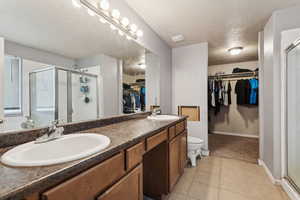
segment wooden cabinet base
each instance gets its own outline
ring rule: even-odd
[[[151,198],[156,199],[162,199],[162,196],[168,193],[168,146],[167,142],[164,142],[159,145],[150,151],[145,154],[143,159],[144,171],[144,191],[145,195]]]
[[[103,194],[99,197],[98,196],[97,200],[143,200],[143,169],[142,164],[137,167],[131,172],[117,183],[114,185]]]

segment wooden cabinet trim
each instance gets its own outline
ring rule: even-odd
[[[154,148],[161,143],[167,140],[168,138],[168,133],[167,129],[166,129],[161,132],[155,135],[148,138],[147,138],[146,142],[147,146],[147,151],[149,151]]]
[[[175,126],[171,126],[173,127],[169,127],[169,140],[172,140],[176,135],[176,133]]]
[[[86,200],[93,199],[102,191],[121,178],[125,173],[125,159],[124,152],[121,152],[96,166],[78,175],[55,187],[49,190],[42,194],[42,200],[59,200],[63,199],[82,200]]]
[[[129,148],[125,151],[126,153],[126,169],[127,171],[132,169],[136,166],[143,161],[143,155],[145,152],[145,142],[143,141]]]
[[[182,121],[178,123],[175,125],[176,135],[178,135],[184,131],[186,126],[185,127],[186,120],[184,121]]]

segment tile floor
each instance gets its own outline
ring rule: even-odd
[[[225,135],[213,134],[209,134],[209,140],[210,154],[213,156],[235,159],[241,160],[253,163],[257,163],[257,162],[259,155],[259,140],[255,138],[250,138],[235,136]]]
[[[247,162],[236,160],[211,156],[198,161],[198,164],[196,168],[186,168],[185,172],[175,187],[168,200],[287,200],[289,199],[280,186],[276,186],[271,183],[264,170],[261,166]]]

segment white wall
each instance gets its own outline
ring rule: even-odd
[[[138,39],[138,43],[158,56],[160,60],[160,103],[163,113],[171,113],[171,100],[172,102],[171,95],[172,97],[171,89],[172,79],[171,81],[172,61],[171,55],[172,56],[171,48],[151,29],[133,9],[129,7],[125,1],[115,0],[110,0],[111,6],[112,7],[118,8],[123,16],[126,16],[140,28],[144,31],[144,36]]]
[[[296,6],[291,8],[281,10],[274,12],[264,29],[264,51],[263,80],[264,86],[263,90],[264,96],[263,107],[264,117],[263,121],[264,125],[263,154],[261,158],[266,164],[275,178],[280,179],[281,177],[281,159],[282,161],[281,152],[281,135],[282,129],[281,125],[282,117],[281,111],[282,101],[281,96],[282,98],[281,82],[282,78],[281,53],[281,43],[282,37],[281,33],[286,30],[298,28],[300,27],[300,6]]]
[[[201,121],[199,122],[188,123],[189,133],[194,136],[202,139],[206,142],[205,148],[208,149],[208,122],[207,115],[208,117],[207,102],[207,98],[208,54],[208,43],[201,43],[193,45],[176,48],[172,49],[172,60],[173,64],[172,77],[173,86],[172,91],[172,110],[174,114],[177,114],[177,106],[181,105],[192,106],[200,106],[201,113],[200,114]]]
[[[222,106],[220,111],[216,116],[212,109],[210,113],[209,130],[214,133],[230,134],[245,135],[243,136],[258,137],[259,135],[259,120],[258,113],[259,111],[258,106],[237,106],[236,100],[235,87],[237,80],[231,80],[230,83],[231,83],[232,91],[231,93],[232,103],[230,106]],[[229,64],[208,66],[208,75],[214,75],[219,72],[223,72],[227,74],[232,73],[233,69],[238,67],[239,68],[254,70],[258,67],[258,61],[252,61],[248,62],[236,63]]]

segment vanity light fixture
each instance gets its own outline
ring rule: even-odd
[[[128,18],[124,17],[123,19],[122,17],[121,24],[125,27],[127,27],[129,24],[130,23]]]
[[[109,9],[110,5],[108,0],[101,0],[98,5],[98,6],[88,0],[72,0],[74,7],[79,8],[83,6],[86,8],[89,15],[93,16],[97,15],[98,18],[101,23],[105,23],[109,24],[110,28],[113,30],[117,30],[120,36],[126,35],[126,39],[131,40],[132,39],[137,40],[138,38],[143,36],[143,31],[138,29],[137,25],[134,24],[130,24],[130,23],[129,19],[125,17],[121,18],[121,16],[120,11],[116,9],[112,9],[110,13]]]
[[[140,64],[140,68],[142,69],[146,69],[146,65],[144,64]]]
[[[72,3],[74,7],[78,8],[82,7],[81,6],[80,0],[72,0]]]
[[[130,27],[131,32],[135,33],[136,32],[138,27],[134,24],[131,24]]]
[[[143,35],[143,31],[142,30],[138,30],[136,34],[137,34],[138,37],[142,37]]]
[[[132,38],[131,37],[127,35],[126,38],[127,40],[131,40]]]
[[[104,24],[107,22],[103,17],[99,17],[99,21]]]
[[[88,8],[87,9],[87,13],[91,16],[95,16],[97,14],[95,12]]]
[[[114,19],[119,19],[120,17],[120,11],[116,9],[113,9],[111,14]]]
[[[120,36],[124,36],[124,34],[120,29],[118,32]]]
[[[110,27],[112,30],[116,30],[117,28],[112,24],[111,23]]]
[[[232,55],[238,55],[242,52],[243,48],[244,47],[233,47],[235,48],[228,49],[228,52]]]
[[[104,10],[108,10],[110,6],[108,0],[101,0],[100,3],[100,8]]]

